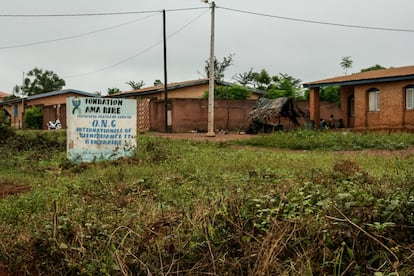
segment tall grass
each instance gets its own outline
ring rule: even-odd
[[[278,133],[245,142],[256,147],[234,147],[232,143],[177,141],[145,135],[138,136],[136,155],[132,158],[91,164],[73,163],[65,159],[64,142],[50,150],[42,146],[50,142],[42,140],[37,148],[30,132],[33,144],[21,150],[16,147],[0,147],[0,153],[8,158],[0,161],[0,187],[11,184],[28,187],[21,193],[0,198],[0,266],[13,273],[107,275],[202,275],[371,275],[375,273],[409,275],[413,273],[414,261],[411,237],[414,225],[414,174],[412,170],[414,160],[413,156],[352,154],[323,151],[268,151],[265,147],[283,147],[279,143],[290,143],[290,148],[297,148],[300,143],[308,143],[308,149],[320,149],[320,142],[342,134],[331,134],[315,132]],[[403,143],[408,146],[413,139],[408,134],[394,135],[350,134],[345,135],[349,141],[327,149],[339,148],[353,140],[361,145],[371,140],[387,149],[393,144]],[[64,141],[64,132],[49,134],[40,134],[43,140]],[[40,162],[30,161],[34,155]]]

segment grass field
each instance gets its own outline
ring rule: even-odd
[[[98,163],[72,163],[65,158],[65,132],[25,132],[15,134],[0,143],[0,272],[59,275],[270,275],[414,275],[414,155],[410,154],[414,140],[414,134],[365,134],[309,131],[285,132],[234,141],[215,142],[167,139],[148,134],[138,136],[136,154],[132,158]]]

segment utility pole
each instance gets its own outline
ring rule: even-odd
[[[214,124],[214,93],[215,77],[214,79],[215,71],[214,72],[215,68],[214,42],[215,34],[214,35],[215,25],[215,3],[214,0],[211,4],[211,27],[210,50],[210,57],[209,80],[209,85],[208,108],[208,129],[207,136],[212,137],[216,136],[215,135]]]
[[[166,35],[166,12],[164,8],[163,13],[163,37],[164,45],[163,49],[164,57],[164,106],[165,112],[164,116],[165,122],[165,132],[169,132],[168,119],[168,98],[167,69],[167,54]]]

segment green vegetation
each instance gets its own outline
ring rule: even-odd
[[[259,72],[254,72],[252,68],[247,72],[238,74],[233,78],[241,85],[249,87],[253,87],[266,92],[264,97],[268,98],[291,97],[297,100],[305,99],[306,96],[302,90],[301,85],[301,80],[289,75],[285,73],[281,73],[278,75],[271,76],[264,68]]]
[[[4,111],[0,110],[0,144],[5,143],[8,139],[14,135],[14,129],[10,127],[10,121]]]
[[[367,68],[361,69],[362,70],[359,72],[364,72],[376,70],[386,69],[387,68],[381,65],[377,64],[375,65]]]
[[[214,95],[215,95],[215,99],[227,99],[240,100],[249,98],[249,97],[251,93],[249,89],[249,88],[239,85],[235,84],[231,84],[233,85],[227,86],[221,85],[215,86]],[[203,96],[204,99],[208,99],[208,97],[209,91],[205,91],[204,95]]]
[[[19,93],[20,90],[29,96],[43,93],[62,90],[65,85],[65,80],[61,79],[57,74],[50,70],[44,70],[36,67],[29,71],[24,79],[24,83],[22,87],[16,85],[14,89],[14,93]]]
[[[42,110],[38,107],[34,106],[27,109],[26,109],[23,120],[24,122],[25,128],[34,129],[40,129],[42,128],[43,118]]]
[[[375,275],[413,275],[414,251],[412,244],[414,221],[414,156],[406,156],[393,153],[393,149],[403,149],[413,144],[414,138],[408,134],[381,135],[309,131],[283,132],[244,141],[215,143],[209,142],[179,141],[159,138],[147,134],[139,136],[137,152],[133,158],[92,164],[73,163],[65,159],[65,131],[30,131],[15,133],[14,140],[0,144],[0,195],[7,195],[0,199],[0,267],[13,272],[54,275],[112,275],[116,274],[153,275]],[[391,154],[371,155],[364,151],[340,154],[334,150],[367,148],[389,149]],[[316,150],[312,151],[275,150],[278,148]]]
[[[352,68],[353,61],[352,60],[350,56],[344,56],[346,57],[342,57],[342,59],[340,65],[343,70],[344,68],[344,74],[347,75],[347,73],[348,69]]]
[[[404,149],[414,144],[414,137],[412,134],[404,133],[396,133],[384,135],[380,135],[372,133],[355,133],[336,131],[322,131],[322,132],[310,130],[299,130],[292,132],[281,132],[249,139],[236,141],[233,143],[241,145],[246,145],[270,148],[279,148],[301,150],[330,150],[334,151],[343,150],[383,149],[390,150]]]

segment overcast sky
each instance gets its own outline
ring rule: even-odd
[[[148,87],[157,79],[163,80],[162,9],[166,9],[168,66],[168,83],[203,78],[204,61],[210,57],[210,6],[198,0],[77,0],[66,1],[46,0],[1,0],[0,5],[0,91],[11,93],[14,86],[22,83],[23,75],[35,67],[53,71],[66,81],[65,89],[71,88],[89,92],[101,91],[104,95],[108,88],[118,88],[124,91],[131,89],[125,82],[143,80]],[[305,82],[328,78],[345,74],[339,64],[344,56],[350,56],[354,66],[347,72],[352,73],[377,64],[387,67],[413,66],[414,25],[412,15],[414,0],[291,0],[287,1],[269,0],[216,0],[216,38],[215,55],[219,59],[234,53],[234,63],[225,74],[225,79],[231,82],[234,75],[245,72],[252,68],[255,72],[265,68],[271,75],[286,73]],[[101,13],[120,13],[115,15],[93,16],[58,16],[38,17],[4,16],[9,15],[103,14]],[[397,29],[406,31],[390,31],[305,22],[309,21],[366,27]]]

